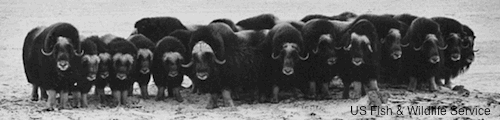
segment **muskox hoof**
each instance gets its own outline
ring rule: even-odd
[[[31,101],[38,101],[39,100],[37,95],[36,98],[34,95],[31,99]]]
[[[158,101],[162,101],[166,98],[162,97],[156,97],[155,100]]]
[[[271,98],[270,102],[273,103],[279,103],[279,102],[278,98]]]
[[[320,96],[319,95],[318,100],[329,100],[334,98],[328,94],[324,94]]]
[[[206,109],[213,109],[218,108],[218,105],[213,103],[209,103],[206,107]]]
[[[309,100],[313,100],[317,99],[318,95],[317,97],[315,94],[309,94],[308,96],[307,94],[305,98]]]
[[[185,100],[181,97],[179,96],[177,97],[175,97],[175,99],[176,101],[181,103],[182,102]]]

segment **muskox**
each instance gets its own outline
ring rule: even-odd
[[[169,97],[174,97],[178,102],[182,102],[183,99],[180,93],[181,86],[182,80],[183,82],[183,77],[186,73],[186,69],[182,68],[181,65],[185,60],[186,49],[180,40],[174,37],[170,36],[166,36],[159,41],[156,45],[156,49],[154,51],[153,63],[152,70],[154,81],[158,89],[156,100],[163,100],[165,95],[165,88],[168,88]]]
[[[33,92],[32,99],[35,100],[39,97],[36,94],[38,87],[45,89],[48,95],[47,110],[53,110],[56,105],[56,93],[60,92],[60,104],[62,108],[67,108],[68,93],[72,85],[76,82],[75,77],[76,72],[74,66],[79,63],[77,58],[81,56],[85,52],[80,49],[79,32],[74,26],[68,23],[60,22],[47,27],[38,27],[31,30],[26,37],[23,46],[23,61],[26,74],[28,81],[33,84]]]
[[[142,34],[148,38],[155,43],[172,32],[178,29],[188,29],[184,26],[180,20],[174,17],[149,17],[147,18],[143,18],[137,21],[134,26],[139,34]]]
[[[98,73],[97,78],[94,83],[95,87],[95,95],[99,96],[100,102],[100,103],[104,103],[105,97],[104,89],[108,84],[110,77],[110,73],[112,65],[112,62],[111,55],[109,52],[108,45],[110,41],[116,37],[116,36],[110,34],[106,34],[106,35],[99,37],[99,39],[89,39],[94,42],[97,48],[98,56],[100,60],[98,67]]]
[[[218,107],[217,103],[218,95],[222,91],[222,96],[227,106],[233,107],[234,105],[231,95],[231,91],[239,87],[257,88],[256,80],[259,80],[261,70],[260,69],[263,56],[258,51],[254,46],[250,46],[248,43],[253,40],[245,39],[248,37],[242,37],[234,33],[228,25],[221,23],[212,23],[193,32],[188,48],[190,48],[189,54],[191,54],[191,59],[189,63],[181,65],[184,67],[193,67],[192,71],[200,81],[197,85],[204,91],[206,91],[212,95],[206,108],[210,109]]]
[[[403,14],[401,14],[393,16],[393,18],[394,18],[406,24],[407,25],[411,25],[411,24],[413,21],[414,20],[419,17],[417,17],[417,16],[405,13]]]
[[[443,59],[442,52],[446,47],[442,39],[439,24],[428,18],[421,17],[414,20],[410,26],[405,36],[401,42],[404,45],[409,44],[409,47],[403,47],[402,64],[401,74],[403,78],[409,79],[409,83],[408,90],[412,91],[416,90],[417,82],[424,80],[430,84],[430,90],[433,91],[439,90],[435,82],[435,78],[438,74],[441,68],[443,63],[442,59]]]
[[[480,50],[476,50],[474,49],[475,39],[476,37],[472,29],[466,25],[463,25],[463,29],[465,33],[464,38],[461,44],[462,48],[463,46],[462,55],[462,60],[461,58],[463,69],[462,73],[463,72],[468,69],[475,58],[475,52],[477,52]]]
[[[349,98],[349,91],[351,83],[355,81],[361,82],[363,85],[368,84],[370,90],[378,91],[377,79],[379,79],[380,65],[380,49],[381,43],[378,37],[377,30],[375,26],[369,21],[365,19],[361,19],[354,23],[342,34],[340,46],[335,47],[342,47],[342,49],[339,53],[339,57],[338,62],[339,66],[342,71],[339,72],[339,76],[342,80],[344,85],[343,98]],[[365,93],[364,91],[361,93]]]
[[[303,79],[302,69],[297,69],[304,63],[303,61],[308,59],[309,55],[308,51],[305,51],[305,47],[301,32],[290,24],[288,23],[280,23],[272,28],[267,35],[266,40],[261,43],[259,47],[263,49],[263,53],[266,58],[266,69],[265,74],[266,82],[262,84],[263,88],[271,88],[272,93],[271,100],[272,103],[276,103],[279,102],[278,95],[281,87],[299,87],[295,85],[302,83],[302,77]]]
[[[235,23],[231,20],[229,19],[223,18],[219,18],[221,19],[216,19],[210,22],[210,24],[212,23],[216,23],[218,22],[227,24],[233,31],[234,32],[238,32],[239,30]]]
[[[130,77],[139,84],[141,92],[141,96],[144,100],[145,99],[149,96],[148,91],[148,86],[151,76],[150,69],[152,64],[153,56],[153,52],[155,48],[155,43],[154,43],[149,39],[145,36],[141,34],[135,34],[126,39],[134,44],[138,50],[137,51],[136,63],[137,63],[133,71],[134,74]],[[129,90],[129,94],[132,95],[133,87],[133,83]]]
[[[255,16],[245,19],[244,19],[236,23],[236,25],[241,27],[242,29],[247,30],[253,30],[270,29],[277,24],[276,23],[279,19],[275,16],[272,14],[263,14]]]
[[[118,105],[128,105],[128,91],[130,87],[133,83],[132,75],[134,75],[136,71],[134,71],[134,67],[136,67],[137,61],[136,63],[137,51],[138,51],[135,45],[131,42],[123,38],[119,37],[114,37],[108,44],[109,52],[112,57],[112,66],[110,74],[109,85],[112,91],[112,95],[113,95]]]
[[[98,57],[97,45],[93,42],[95,41],[99,41],[99,37],[97,36],[89,36],[91,37],[82,38],[81,43],[81,49],[85,52],[81,58],[80,56],[80,62],[78,68],[78,75],[76,79],[76,84],[74,84],[73,93],[74,98],[76,102],[77,103],[73,106],[80,107],[86,107],[88,106],[88,102],[87,97],[89,92],[91,88],[94,84],[97,78],[98,71],[100,60],[99,55]]]
[[[462,26],[463,26],[461,23],[454,19],[445,17],[433,17],[432,20],[439,24],[442,35],[443,40],[448,46],[444,51],[444,57],[443,61],[444,63],[444,67],[441,72],[441,76],[440,74],[436,79],[436,83],[441,86],[442,84],[441,79],[442,77],[445,81],[445,86],[451,88],[451,83],[450,79],[455,77],[459,74],[463,67],[461,61],[462,49],[463,49],[467,46],[462,46],[463,40],[465,33]]]
[[[380,61],[381,73],[379,81],[387,83],[397,83],[398,81],[396,80],[401,66],[401,61],[400,59],[403,53],[401,47],[402,47],[401,40],[407,30],[404,27],[404,23],[401,23],[397,20],[387,15],[378,15],[366,14],[358,17],[355,22],[362,20],[367,20],[373,24],[376,29],[377,35],[381,44],[380,49]]]
[[[336,26],[329,21],[324,19],[315,19],[307,22],[303,28],[302,31],[303,38],[306,49],[303,50],[309,52],[310,56],[308,60],[305,61],[304,69],[308,69],[308,71],[305,78],[309,81],[309,93],[308,98],[325,99],[330,99],[329,89],[328,91],[329,84],[333,77],[337,75],[337,56],[336,52],[340,49],[340,47],[336,49],[334,47],[335,44],[339,44],[336,36],[340,36],[333,30]],[[322,92],[321,96],[316,96],[316,86],[319,85],[321,89],[318,89]]]

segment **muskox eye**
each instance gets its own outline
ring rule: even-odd
[[[462,44],[462,47],[467,47],[471,44],[468,42],[462,42],[461,46]]]

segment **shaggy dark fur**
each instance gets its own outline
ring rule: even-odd
[[[278,18],[272,14],[262,14],[260,15],[259,15],[242,20],[236,23],[236,24],[246,30],[253,30],[270,29],[276,25],[276,20],[277,22]]]
[[[330,20],[331,18],[331,17],[319,14],[310,14],[312,15],[307,15],[299,21],[306,22],[307,22],[314,19],[323,19]]]
[[[343,49],[339,51],[339,56],[338,63],[340,66],[339,76],[342,80],[344,85],[343,98],[349,98],[349,91],[351,83],[355,81],[358,81],[366,85],[369,83],[370,87],[374,90],[378,89],[378,85],[374,83],[370,80],[378,80],[380,72],[380,50],[381,44],[378,37],[377,33],[376,28],[372,23],[365,19],[359,20],[355,23],[354,23],[343,33],[340,41],[344,44]],[[367,36],[369,43],[352,40],[350,35],[355,34]],[[353,60],[361,58],[363,62],[359,65],[353,64]],[[368,47],[371,47],[372,51],[369,51]]]
[[[139,55],[139,53],[137,53],[138,55],[136,59],[136,65],[134,68],[134,74],[131,76],[133,80],[139,84],[141,91],[142,98],[146,99],[149,95],[147,89],[148,91],[148,85],[150,80],[151,74],[150,72],[145,72],[144,74],[144,71],[150,71],[150,69],[152,62],[153,52],[155,48],[155,43],[154,43],[149,39],[145,36],[141,34],[136,34],[129,37],[128,40],[134,44],[138,50],[142,49],[144,50],[148,50],[152,53],[151,54],[146,56]],[[128,94],[132,95],[133,86],[132,85]]]
[[[309,93],[308,98],[315,99],[331,99],[328,88],[329,84],[333,77],[337,75],[337,66],[336,62],[337,56],[336,52],[339,50],[334,49],[335,44],[339,44],[335,36],[340,36],[333,32],[334,25],[330,21],[322,19],[314,19],[306,23],[302,30],[303,38],[306,47],[305,51],[309,52],[310,58],[306,60],[304,66],[308,71],[305,76],[307,76],[306,78],[309,82]],[[323,93],[319,96],[316,96],[316,91],[320,91]],[[317,90],[316,86],[320,86],[318,90]]]
[[[172,32],[178,29],[187,29],[182,23],[181,21],[174,17],[150,17],[146,18],[143,18],[136,22],[134,26],[137,30],[137,33],[142,34],[149,38],[149,39],[155,43]]]
[[[199,56],[193,56],[191,62],[195,63],[191,66],[194,67],[193,72],[205,72],[207,69],[208,79],[199,82],[200,89],[204,89],[211,94],[211,98],[207,107],[209,109],[218,107],[217,103],[218,95],[221,90],[224,99],[230,106],[234,106],[231,96],[231,90],[240,87],[256,88],[256,80],[260,80],[261,75],[258,75],[261,71],[260,67],[263,56],[256,50],[256,48],[249,45],[249,41],[254,41],[238,37],[226,24],[220,23],[214,23],[204,27],[203,27],[193,32],[189,46],[192,49],[194,45],[200,41],[203,41],[212,47],[213,51],[215,52],[215,56],[209,53],[202,54],[203,57]],[[215,57],[220,60],[226,60],[225,64],[220,64],[214,63],[212,59],[206,59],[209,58]],[[193,61],[193,59],[199,59],[200,61],[197,60]]]
[[[118,105],[128,105],[128,91],[131,85],[132,85],[134,81],[132,75],[136,74],[134,70],[135,64],[137,64],[136,60],[134,58],[136,58],[138,49],[136,47],[132,42],[126,40],[126,39],[120,37],[116,37],[108,44],[109,50],[110,55],[111,53],[112,59],[112,67],[110,72],[109,85],[112,91],[112,93]],[[133,58],[129,58],[126,60],[135,60],[132,62],[127,62],[122,60],[114,59],[113,56],[114,56],[119,53],[123,55],[131,55]],[[120,76],[126,76],[126,78],[122,80],[118,79],[120,73]],[[119,70],[119,69],[123,67],[125,67],[125,69]]]
[[[400,21],[401,21],[407,25],[411,25],[412,21],[416,19],[417,18],[419,17],[414,15],[413,15],[405,13],[405,14],[394,15],[396,16],[392,17]]]
[[[182,103],[183,99],[179,91],[183,80],[183,76],[184,76],[188,70],[181,67],[182,61],[190,59],[182,59],[186,54],[186,49],[180,40],[174,37],[168,36],[162,39],[156,44],[156,48],[154,52],[152,71],[153,77],[155,84],[158,88],[157,100],[161,100],[164,99],[164,91],[166,87],[168,90],[168,97],[174,97],[178,101]],[[183,57],[173,60],[164,60],[164,53],[177,53]],[[171,72],[177,72],[177,76],[171,76],[167,75]]]
[[[425,81],[431,83],[431,91],[436,90],[434,81],[434,77],[438,74],[442,67],[443,63],[443,54],[439,47],[444,47],[443,40],[441,36],[441,32],[439,28],[439,24],[430,19],[421,17],[414,20],[410,26],[406,35],[402,40],[402,44],[409,44],[409,47],[403,48],[402,65],[403,69],[401,71],[402,79],[406,79],[410,78],[410,84],[408,89],[412,91],[416,89],[417,81],[421,82]],[[426,36],[428,35],[436,36],[437,40],[433,39],[427,39]],[[430,63],[431,59],[437,61],[437,63]],[[421,50],[415,50],[415,48],[418,48],[421,47]],[[413,77],[417,80],[412,80]]]
[[[230,28],[234,31],[232,32],[237,32],[239,31],[235,24],[232,20],[224,18],[220,18],[222,19],[216,19],[210,22],[210,24],[212,23],[216,23],[218,22],[228,24],[226,25],[230,26]]]
[[[46,91],[54,94],[48,94],[48,102],[50,103],[49,110],[53,109],[56,102],[55,98],[55,91],[61,92],[61,102],[63,108],[66,108],[67,97],[67,93],[71,87],[75,82],[76,72],[74,66],[78,64],[79,60],[74,58],[79,57],[75,54],[81,53],[80,49],[79,32],[74,26],[68,23],[56,23],[48,27],[40,27],[32,29],[28,34],[25,39],[23,47],[23,61],[26,74],[28,81],[33,84],[33,91],[32,100],[37,100],[38,98],[37,92],[38,86],[49,91]],[[62,61],[67,61],[66,65],[67,69],[63,70],[59,67],[62,65],[57,63]],[[58,42],[59,37],[63,37],[69,40],[68,43],[62,42]],[[41,53],[43,51],[54,54],[47,56]],[[43,93],[41,97],[45,97]]]

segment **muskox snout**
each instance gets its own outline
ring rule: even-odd
[[[392,56],[394,60],[396,60],[400,58],[401,58],[402,54],[402,51],[395,51],[397,52],[393,52],[391,56]]]
[[[120,80],[125,80],[127,77],[127,75],[122,73],[119,73],[115,76]]]
[[[150,69],[148,68],[144,68],[139,71],[143,74],[148,74],[150,71]]]
[[[451,59],[452,61],[456,61],[460,60],[461,56],[460,54],[456,53],[451,55]]]
[[[206,80],[207,79],[209,74],[206,72],[199,72],[195,74],[197,75],[197,79],[198,78],[201,80]]]
[[[282,69],[283,74],[288,75],[290,75],[294,73],[294,69],[289,67],[286,67]]]
[[[439,62],[440,62],[440,60],[439,56],[434,56],[429,59],[430,63],[435,64]]]
[[[176,77],[178,75],[178,71],[170,71],[168,74],[168,76],[172,77]]]
[[[352,61],[353,64],[357,66],[359,66],[364,62],[363,59],[364,58],[353,58]]]
[[[336,57],[332,57],[328,59],[327,62],[328,65],[332,65],[336,63],[336,59],[338,59]]]
[[[104,79],[107,78],[109,76],[109,72],[104,72],[99,76],[102,76],[100,77]]]
[[[57,67],[62,71],[66,71],[69,67],[69,62],[67,61],[58,61],[57,63]]]
[[[96,78],[96,74],[92,74],[87,76],[87,80],[92,81],[94,81]]]
[[[472,63],[474,60],[474,56],[471,56],[467,58],[466,61],[468,63]]]

